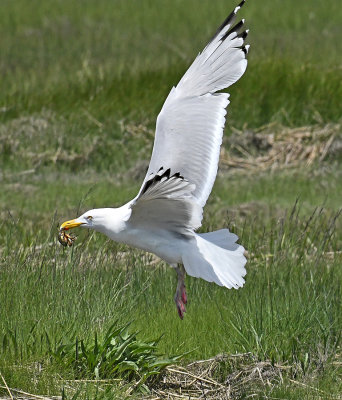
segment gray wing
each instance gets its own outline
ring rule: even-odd
[[[187,181],[178,173],[171,175],[170,169],[164,170],[162,167],[155,175],[145,182],[139,195],[132,202],[130,207],[132,211],[128,222],[133,226],[142,228],[146,227],[148,231],[157,228],[172,232],[185,234],[196,229],[201,225],[202,215],[202,209],[194,199],[193,194],[195,186]]]
[[[198,56],[180,81],[178,85],[171,90],[157,119],[155,139],[151,160],[142,188],[149,179],[156,174],[160,167],[170,168],[172,174],[178,172],[189,182],[195,185],[193,195],[200,206],[204,206],[211,191],[217,174],[219,155],[225,121],[226,108],[229,103],[229,94],[216,92],[229,86],[238,80],[243,74],[247,65],[246,55],[249,48],[243,44],[248,32],[243,30],[244,20],[233,26],[236,13],[244,3],[243,0],[226,19],[210,42]]]

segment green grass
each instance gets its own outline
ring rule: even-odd
[[[112,381],[109,385],[75,382],[74,337],[85,343],[83,376],[94,377],[93,360],[85,355],[94,353],[95,332],[99,343],[105,343],[106,332],[116,320],[117,327],[130,323],[128,330],[140,344],[162,337],[155,348],[162,358],[187,353],[186,361],[211,357],[220,353],[251,352],[258,359],[289,365],[290,369],[281,385],[258,388],[259,398],[270,396],[289,399],[320,398],[319,390],[336,397],[342,390],[341,351],[342,224],[340,215],[342,186],[340,160],[315,164],[311,167],[260,173],[221,173],[205,211],[203,231],[229,227],[238,234],[249,255],[245,288],[237,291],[230,291],[197,279],[187,278],[189,301],[188,312],[184,321],[179,321],[173,301],[176,280],[174,271],[148,254],[116,244],[97,234],[81,231],[74,247],[64,250],[56,240],[57,227],[62,222],[89,208],[121,205],[137,193],[152,149],[155,119],[171,87],[176,84],[195,56],[235,4],[218,0],[159,0],[73,1],[3,0],[0,7],[0,74],[0,329],[0,371],[10,387],[41,394],[94,399],[122,399],[133,386],[126,381]],[[336,1],[265,0],[262,4],[249,0],[241,13],[250,28],[251,51],[246,75],[232,89],[227,128],[252,129],[273,121],[288,126],[341,122],[342,72],[340,64],[342,12]],[[70,345],[66,365],[58,361],[55,352],[60,344]]]
[[[109,241],[100,235],[81,232],[73,249],[63,249],[56,240],[60,208],[54,218],[55,195],[52,183],[37,185],[34,195],[26,198],[26,202],[20,203],[20,197],[4,207],[16,210],[23,206],[17,215],[5,217],[0,229],[4,242],[1,255],[0,326],[2,347],[0,361],[0,370],[5,374],[8,385],[37,393],[58,393],[62,386],[55,374],[70,380],[70,371],[52,361],[48,347],[70,339],[71,330],[86,341],[92,340],[96,331],[101,339],[114,320],[119,325],[131,322],[130,331],[138,330],[141,340],[152,340],[163,334],[158,347],[161,354],[172,355],[190,351],[188,359],[201,359],[221,353],[252,352],[259,359],[292,365],[296,379],[312,382],[316,386],[337,394],[341,388],[340,371],[331,363],[340,353],[341,337],[341,256],[334,253],[341,248],[341,219],[334,220],[338,209],[338,198],[327,198],[325,208],[314,211],[314,206],[325,197],[313,194],[320,189],[321,177],[311,178],[311,185],[304,185],[311,173],[307,172],[244,175],[238,174],[221,177],[218,181],[207,209],[203,230],[214,229],[228,225],[240,235],[241,241],[249,251],[248,273],[245,287],[238,291],[230,291],[197,279],[187,278],[189,300],[188,312],[184,321],[178,319],[173,301],[176,279],[174,272],[162,263],[155,264],[150,255]],[[104,181],[95,186],[89,197],[84,199],[82,208],[108,201],[121,202],[137,187],[108,191],[108,182]],[[73,181],[64,185],[62,203],[77,205]],[[340,176],[334,171],[325,174],[325,179],[339,191]],[[31,380],[36,361],[44,366],[35,381]],[[77,193],[86,194],[89,185],[85,182],[76,186]],[[234,194],[227,205],[227,179]],[[46,199],[40,210],[35,209],[39,198]],[[292,210],[296,195],[301,197],[301,203]],[[20,375],[13,365],[23,365]],[[283,386],[284,393],[293,390]],[[267,192],[272,188],[272,195]]]
[[[0,68],[3,77],[0,84],[1,119],[6,120],[47,109],[81,122],[84,118],[81,112],[85,109],[106,125],[108,120],[111,132],[116,130],[112,120],[129,117],[138,120],[149,118],[154,120],[171,86],[175,85],[195,56],[204,46],[213,32],[236,3],[215,0],[202,2],[200,8],[195,0],[179,1],[162,0],[162,6],[156,1],[116,1],[114,6],[109,0],[100,0],[94,5],[92,1],[76,2],[28,2],[17,0],[4,2],[1,6],[7,10],[0,15],[0,45],[2,52]],[[231,123],[239,127],[246,123],[253,127],[268,123],[272,118],[296,125],[314,122],[318,115],[325,121],[337,121],[341,116],[339,105],[342,99],[341,70],[338,60],[342,50],[340,41],[342,13],[335,0],[302,2],[277,0],[264,2],[262,6],[253,1],[248,3],[242,13],[251,29],[249,40],[251,44],[249,73],[231,90],[234,107],[231,107]]]

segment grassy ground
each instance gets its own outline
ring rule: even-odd
[[[248,273],[245,287],[238,291],[229,291],[196,279],[186,279],[190,300],[186,320],[179,321],[172,299],[175,288],[174,272],[150,255],[108,241],[102,236],[81,232],[73,249],[62,249],[56,240],[56,229],[63,220],[89,208],[122,204],[137,193],[151,150],[155,118],[168,92],[234,4],[215,0],[159,1],[100,1],[68,2],[3,0],[0,9],[0,41],[1,55],[0,108],[0,371],[8,386],[29,392],[50,395],[64,395],[70,398],[76,387],[80,386],[80,398],[123,398],[127,388],[116,383],[107,386],[74,382],[75,370],[54,356],[59,345],[83,339],[90,347],[96,331],[101,341],[112,322],[124,325],[130,322],[129,332],[139,332],[138,339],[143,342],[163,336],[157,350],[169,356],[188,352],[185,361],[208,358],[220,353],[250,352],[258,359],[289,366],[290,371],[278,385],[257,389],[259,398],[336,398],[342,390],[341,351],[342,224],[338,212],[341,207],[342,169],[339,159],[287,171],[244,173],[221,173],[205,212],[203,231],[228,226],[239,235],[248,252]],[[296,1],[265,0],[262,5],[249,1],[242,13],[250,27],[250,61],[246,76],[232,88],[227,136],[233,127],[251,129],[273,121],[292,126],[340,122],[342,94],[341,46],[342,12],[336,1]],[[223,364],[221,372],[224,381],[227,366]]]
[[[341,372],[333,362],[340,362],[341,298],[341,256],[335,253],[341,246],[341,220],[335,220],[339,203],[337,197],[325,198],[325,207],[314,212],[315,205],[323,203],[325,195],[315,196],[321,189],[321,179],[327,180],[337,191],[341,191],[340,175],[332,169],[315,179],[313,172],[229,176],[229,190],[235,194],[227,201],[227,177],[221,177],[208,207],[203,230],[229,225],[238,234],[249,252],[248,278],[243,290],[229,291],[190,277],[187,282],[190,301],[185,321],[178,320],[172,299],[175,286],[174,272],[150,256],[107,241],[102,237],[81,232],[75,248],[64,250],[56,241],[57,217],[45,210],[54,206],[53,184],[46,182],[37,187],[32,183],[24,183],[36,188],[32,196],[27,196],[20,210],[20,199],[6,204],[4,208],[15,212],[5,216],[0,229],[3,237],[1,279],[1,311],[2,347],[1,370],[10,386],[38,393],[57,394],[63,383],[55,377],[70,378],[71,373],[51,360],[50,347],[55,348],[61,342],[75,340],[75,336],[90,341],[96,332],[101,336],[115,320],[122,325],[131,322],[130,331],[140,331],[140,337],[145,340],[164,335],[159,345],[160,352],[170,355],[191,351],[187,359],[207,358],[220,353],[251,352],[260,360],[268,359],[293,366],[300,380],[332,393],[341,391]],[[104,182],[96,186],[81,208],[107,199]],[[62,189],[67,193],[63,198],[63,203],[77,205],[72,183]],[[123,201],[132,188],[121,191],[112,190],[115,202]],[[33,211],[39,198],[50,198],[40,211]],[[76,187],[80,196],[88,190],[85,184]],[[285,386],[281,390],[293,396],[292,389]],[[300,205],[293,209],[297,196],[301,196]],[[41,372],[37,364],[43,366]],[[310,179],[311,185],[305,184]]]

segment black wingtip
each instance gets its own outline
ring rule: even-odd
[[[237,35],[237,37],[242,38],[244,41],[247,37],[249,32],[249,29],[246,30]]]
[[[249,49],[250,45],[244,45],[240,47],[243,52],[244,52],[245,56],[247,56]]]
[[[235,14],[239,11],[241,7],[245,4],[246,0],[242,0],[235,8],[233,12],[235,12]]]
[[[184,180],[184,177],[178,172],[172,175],[171,174],[171,169],[169,168],[164,171],[164,167],[160,167],[157,173],[152,176],[151,178],[146,181],[144,186],[141,191],[141,195],[145,193],[149,189],[156,184],[166,178],[165,180],[167,180],[174,177],[180,179]],[[161,172],[163,173],[158,173]]]
[[[172,177],[178,178],[183,180],[184,178],[185,177],[181,175],[180,172],[176,172],[178,173],[175,173]]]
[[[225,36],[229,36],[230,34],[234,32],[239,33],[245,22],[245,21],[246,20],[242,19],[229,30],[227,32]]]
[[[245,20],[243,19],[242,19],[223,35],[221,39],[222,42],[228,38],[228,36],[235,32],[236,32],[237,36],[241,35],[240,34],[240,31],[244,24]]]
[[[246,0],[242,0],[227,17],[219,27],[209,42],[209,43],[213,41],[216,36],[221,32],[224,27],[232,23],[237,13],[244,4],[245,4]]]

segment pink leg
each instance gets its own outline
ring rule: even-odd
[[[187,297],[185,285],[185,271],[183,265],[178,265],[176,268],[178,278],[177,287],[176,293],[174,299],[177,307],[178,315],[182,320],[186,311]]]

